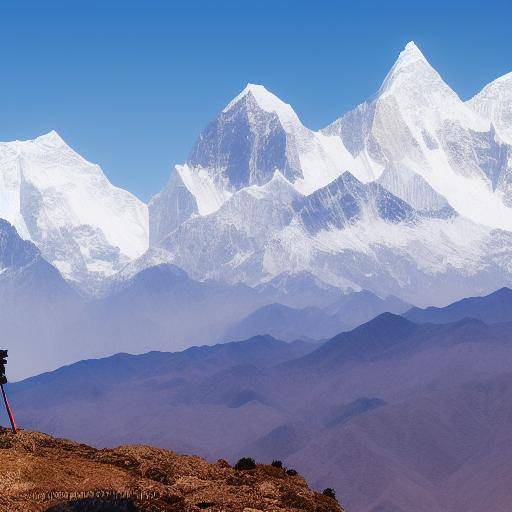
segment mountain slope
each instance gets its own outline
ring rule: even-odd
[[[512,229],[512,211],[508,207],[507,191],[510,172],[510,147],[496,137],[488,119],[480,116],[457,96],[430,65],[415,44],[411,42],[403,50],[375,97],[362,104],[336,121],[323,131],[329,135],[338,135],[354,157],[365,164],[365,173],[360,175],[351,170],[363,181],[379,179],[394,193],[418,209],[438,208],[442,197],[460,214],[477,223],[508,230]],[[411,178],[415,178],[415,185],[410,184]],[[391,173],[394,179],[386,178]]]
[[[18,421],[28,428],[50,431],[54,434],[84,439],[96,445],[101,444],[109,437],[102,427],[85,433],[88,424],[101,411],[107,415],[109,426],[121,442],[148,442],[152,436],[158,446],[186,447],[187,451],[206,456],[227,451],[231,445],[243,443],[253,435],[262,434],[271,426],[282,420],[284,412],[271,413],[272,407],[265,403],[265,392],[255,393],[251,379],[261,379],[269,367],[304,355],[314,350],[316,345],[302,342],[286,343],[265,336],[259,336],[246,341],[222,344],[211,347],[194,347],[178,353],[153,352],[139,356],[120,354],[104,359],[82,361],[8,386],[9,397],[16,408]],[[223,441],[212,445],[210,434],[223,431]],[[240,429],[240,420],[247,421],[252,411],[257,415],[244,429]],[[75,421],[67,413],[56,419],[56,410],[74,411]],[[204,408],[202,418],[196,415],[195,406]],[[160,430],[168,422],[173,425],[173,429]],[[147,417],[155,417],[150,426]],[[127,408],[126,398],[132,404]]]
[[[374,512],[383,510],[402,511],[406,510],[451,512],[507,509],[511,497],[508,464],[510,434],[505,430],[510,412],[511,379],[509,374],[482,381],[474,380],[455,387],[437,391],[427,391],[401,403],[381,406],[356,416],[342,425],[325,429],[286,460],[293,465],[303,468],[312,457],[325,461],[320,471],[313,469],[304,472],[314,486],[337,475],[336,484],[341,488],[351,489],[344,502],[348,509],[360,512]],[[363,474],[367,484],[353,487],[356,482],[360,482]]]
[[[162,264],[148,268],[123,281],[113,282],[105,297],[85,301],[51,264],[44,259],[34,243],[21,239],[13,226],[0,218],[0,318],[4,343],[11,351],[13,362],[10,366],[12,379],[17,379],[86,358],[107,356],[119,352],[141,353],[150,350],[176,350],[200,343],[212,343],[220,341],[227,328],[269,301],[265,295],[244,285],[228,285],[220,283],[194,281],[182,270],[172,265]]]
[[[493,323],[512,322],[512,291],[508,288],[502,288],[486,296],[465,298],[442,308],[430,307],[423,309],[417,308],[413,308],[403,313],[404,317],[414,322],[425,323],[425,322],[440,323],[456,322],[465,318],[474,318],[490,324]]]
[[[396,297],[390,296],[383,299],[370,292],[363,290],[364,291],[347,294],[330,304],[326,311],[330,314],[342,319],[353,328],[370,320],[385,312],[400,314],[409,309],[409,305]]]
[[[347,291],[365,289],[381,296],[394,295],[418,305],[443,304],[478,291],[485,292],[506,284],[511,278],[506,256],[511,249],[512,237],[510,233],[475,224],[445,207],[440,210],[418,211],[376,183],[362,183],[349,173],[344,173],[326,186],[307,196],[301,195],[281,174],[277,174],[264,186],[251,186],[236,192],[215,212],[205,216],[196,216],[186,221],[163,240],[162,244],[171,262],[183,268],[195,279],[210,279],[259,285],[281,274],[311,273],[315,278]]]
[[[252,289],[242,284],[233,286],[213,281],[199,282],[192,279],[183,269],[167,264],[161,264],[145,269],[126,281],[119,284],[104,298],[90,304],[90,316],[96,325],[100,336],[109,346],[109,354],[121,351],[139,353],[149,350],[177,350],[186,348],[192,345],[217,342],[221,339],[227,327],[253,311],[266,302],[265,298]],[[104,351],[98,355],[108,355]]]
[[[291,107],[260,85],[248,84],[246,88],[227,105],[200,135],[184,165],[176,166],[166,187],[149,202],[151,242],[158,244],[182,222],[195,214],[207,215],[216,211],[237,191],[247,187],[264,185],[271,180],[277,171],[301,193],[307,194],[326,185],[340,174],[341,170],[354,165],[354,160],[336,137],[332,137],[310,130],[303,125]]]
[[[231,327],[225,335],[225,339],[243,339],[261,333],[267,333],[280,339],[286,340],[305,339],[309,338],[318,340],[329,338],[342,331],[349,330],[368,321],[384,312],[388,312],[400,314],[409,309],[409,305],[393,297],[383,299],[367,291],[360,291],[331,297],[330,303],[322,308],[314,307],[308,307],[297,309],[281,304],[268,304],[258,309]]]
[[[325,282],[317,278],[312,273],[305,271],[300,272],[284,272],[276,276],[270,280],[262,283],[255,287],[257,291],[267,297],[270,303],[279,303],[294,308],[302,308],[310,306],[321,308],[328,306],[343,296],[340,289]]]
[[[466,104],[485,118],[490,119],[502,139],[512,145],[512,72],[498,78],[487,85]]]
[[[0,216],[13,224],[23,238],[31,240],[39,247],[45,258],[53,264],[68,278],[84,284],[91,279],[97,279],[113,273],[129,260],[139,256],[148,248],[148,219],[146,206],[131,194],[111,185],[99,166],[89,163],[66,145],[55,131],[32,140],[0,143]]]
[[[98,450],[85,445],[35,432],[19,431],[16,435],[2,429],[0,433],[0,507],[14,512],[47,511],[86,510],[107,510],[111,512],[134,511],[191,512],[206,508],[213,511],[227,510],[239,512],[251,510],[292,512],[297,504],[319,512],[342,512],[342,508],[334,499],[310,490],[302,477],[286,475],[285,471],[262,465],[248,471],[236,471],[223,460],[211,465],[198,457],[182,455],[148,446],[126,446],[105,450]],[[23,475],[19,471],[20,466],[26,469]]]
[[[326,186],[307,196],[296,201],[295,208],[305,228],[314,234],[323,230],[342,229],[365,216],[376,217],[383,220],[396,223],[414,219],[414,210],[406,203],[387,191],[376,183],[363,184],[347,171]]]

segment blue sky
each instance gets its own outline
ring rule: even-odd
[[[44,1],[4,0],[0,2],[0,140],[29,139],[54,129],[84,157],[101,165],[111,181],[146,200],[166,183],[172,164],[184,161],[196,137],[212,117],[249,82],[262,84],[293,106],[305,124],[312,128],[322,127],[375,92],[402,47],[411,39],[416,42],[431,63],[463,98],[468,98],[488,82],[512,69],[512,1],[426,1],[266,1],[145,1],[48,0]]]

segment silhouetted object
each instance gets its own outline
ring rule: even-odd
[[[273,467],[281,469],[283,468],[283,464],[281,460],[273,460],[271,464]]]
[[[5,374],[6,370],[5,368],[7,363],[8,351],[6,350],[0,350],[0,386],[4,402],[9,418],[13,432],[16,432],[17,428],[13,413],[11,408],[3,385],[7,383],[7,379]]]

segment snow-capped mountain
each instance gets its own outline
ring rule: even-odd
[[[260,85],[248,84],[246,88],[226,106],[201,134],[184,165],[177,166],[166,188],[152,199],[149,206],[151,241],[157,243],[185,220],[194,214],[205,215],[215,212],[237,191],[250,186],[261,186],[271,180],[277,170],[299,193],[308,194],[327,184],[339,175],[342,169],[351,168],[358,165],[340,142],[339,138],[312,131],[305,127],[291,107]]]
[[[172,261],[187,270],[195,279],[208,278],[257,285],[284,273],[310,272],[321,280],[346,290],[368,289],[381,296],[396,295],[416,304],[429,304],[449,301],[454,296],[469,294],[473,290],[493,289],[512,279],[509,254],[512,249],[512,233],[476,224],[448,208],[433,212],[418,211],[376,183],[363,184],[347,172],[328,185],[307,196],[299,195],[287,203],[281,200],[285,178],[273,178],[263,189],[279,180],[279,194],[253,195],[254,186],[236,192],[218,211],[206,216],[196,216],[185,222],[162,242]],[[288,183],[288,191],[294,188]]]
[[[469,293],[490,291],[511,280],[512,215],[510,185],[512,148],[488,110],[471,102],[464,103],[427,61],[416,45],[410,42],[400,54],[376,95],[319,132],[306,129],[292,108],[261,86],[249,85],[229,103],[199,137],[185,165],[177,166],[166,188],[149,202],[151,243],[166,250],[169,261],[183,267],[196,279],[210,278],[259,285],[279,276],[305,272],[342,289],[368,289],[382,296],[393,294],[416,304],[443,303]],[[506,92],[485,95],[499,100],[499,108],[506,113],[508,106]]]
[[[0,218],[0,303],[2,312],[5,316],[6,308],[23,309],[28,312],[32,303],[42,302],[47,306],[54,301],[58,301],[60,305],[65,301],[78,299],[78,296],[71,286],[64,280],[56,268],[51,265],[42,257],[40,252],[34,243],[22,239],[11,224]],[[5,317],[3,325],[5,326]]]
[[[89,163],[69,148],[55,132],[31,141],[0,143],[0,217],[14,224],[23,238],[34,242],[47,260],[56,266],[66,278],[107,293],[146,268],[163,263],[178,265],[197,281],[211,279],[260,287],[272,282],[297,283],[302,275],[345,291],[367,289],[382,297],[393,295],[418,305],[442,304],[468,294],[484,293],[512,283],[512,146],[509,122],[512,109],[512,80],[510,74],[492,82],[470,101],[462,101],[412,42],[406,45],[375,95],[322,130],[316,131],[306,128],[292,108],[262,86],[250,84],[224,108],[200,135],[185,163],[176,166],[166,187],[145,205],[127,192],[113,187],[98,166]]]
[[[57,267],[65,277],[82,284],[93,279],[99,279],[114,273],[129,261],[143,254],[148,248],[148,217],[146,205],[128,192],[113,186],[108,180],[99,166],[89,163],[69,147],[55,131],[32,140],[0,143],[0,217],[12,223],[23,238],[34,242],[47,260]]]
[[[511,150],[492,127],[489,119],[478,114],[461,100],[430,65],[415,44],[411,42],[405,48],[388,74],[376,96],[340,118],[323,131],[327,134],[337,134],[356,160],[364,163],[366,172],[362,174],[350,169],[361,181],[378,180],[393,193],[419,209],[437,208],[445,201],[460,214],[477,223],[496,228],[512,230],[512,209],[510,209],[509,178],[511,171]]]
[[[512,144],[512,72],[511,72],[495,80],[483,88],[481,92],[468,101],[467,105],[486,118],[491,120],[500,137],[509,144]]]

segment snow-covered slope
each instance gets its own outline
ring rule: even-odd
[[[512,144],[512,71],[487,85],[480,92],[467,102],[467,105],[484,117],[490,120],[493,124],[501,138],[509,144]]]
[[[195,279],[212,279],[258,285],[279,276],[306,272],[343,290],[370,290],[382,297],[393,294],[416,304],[444,303],[475,290],[482,291],[491,290],[512,280],[512,269],[509,256],[512,249],[512,234],[480,225],[462,217],[450,208],[427,212],[417,210],[376,183],[361,183],[348,172],[307,197],[301,194],[281,176],[277,175],[266,185],[248,187],[237,192],[217,211],[207,216],[196,216],[185,222],[163,241],[168,260],[185,269]]]
[[[195,214],[207,215],[216,211],[237,191],[249,186],[262,185],[271,180],[277,171],[301,193],[308,194],[327,184],[338,176],[346,168],[356,169],[359,165],[344,147],[339,138],[310,130],[303,125],[290,105],[283,102],[261,85],[248,84],[246,88],[227,105],[200,135],[185,164],[176,166],[167,185],[161,193],[156,195],[150,202],[150,230],[152,243],[158,243],[167,234],[171,233],[179,223]]]
[[[129,193],[112,185],[98,166],[88,162],[66,145],[55,131],[34,140],[0,143],[0,216],[13,224],[23,238],[33,241],[40,249],[44,257],[58,268],[65,277],[83,284],[91,280],[102,278],[119,270],[126,262],[143,254],[148,246],[148,217],[146,205]]]
[[[504,203],[508,206],[512,208],[512,94],[512,72],[497,79],[489,84],[477,95],[467,102],[467,105],[487,119],[492,123],[492,130],[496,130],[496,135],[507,144],[500,146],[500,150],[496,156],[497,160],[501,160],[506,167],[506,171],[495,176],[495,187],[502,195]]]
[[[443,199],[460,214],[477,223],[496,228],[512,230],[512,210],[507,207],[510,203],[509,186],[511,148],[496,134],[489,121],[463,102],[430,65],[415,44],[411,42],[403,50],[375,97],[362,104],[336,121],[324,130],[325,134],[339,136],[354,158],[366,166],[366,174],[373,179],[378,179],[392,192],[419,209],[438,207]],[[360,179],[365,180],[365,175],[356,174]]]

